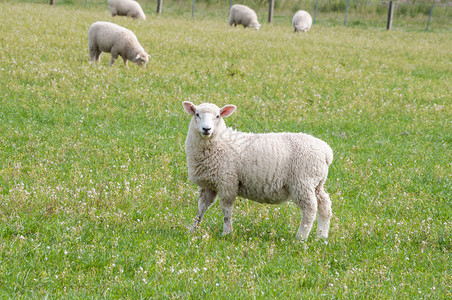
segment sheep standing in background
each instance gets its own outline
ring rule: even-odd
[[[150,57],[145,51],[138,41],[135,34],[131,31],[118,25],[108,22],[95,22],[90,26],[88,34],[89,53],[91,62],[98,62],[100,56],[102,52],[111,53],[111,57],[110,66],[113,65],[119,54],[121,56],[126,66],[127,66],[127,60],[130,60],[140,66],[146,66]]]
[[[310,135],[302,133],[279,133],[257,134],[238,132],[226,127],[223,117],[230,116],[237,107],[230,105],[220,108],[214,104],[206,103],[196,106],[189,102],[183,102],[184,110],[193,116],[190,123],[185,145],[189,177],[199,188],[198,212],[191,230],[194,231],[201,221],[208,207],[214,202],[218,194],[224,217],[223,236],[232,232],[232,217],[233,205],[238,195],[261,203],[278,204],[290,199],[302,209],[302,218],[296,237],[305,240],[308,236],[318,210],[318,221],[317,234],[323,238],[327,238],[331,216],[331,201],[323,186],[327,178],[328,168],[333,158],[332,149],[325,142]]]
[[[131,17],[138,19],[146,19],[146,17],[139,3],[133,0],[108,0],[108,2],[112,17],[117,16],[115,15]]]
[[[233,26],[232,25],[236,26],[240,24],[245,28],[247,27],[251,27],[256,29],[259,30],[260,26],[261,26],[258,21],[257,16],[254,10],[244,5],[237,4],[231,6],[229,17],[229,26]]]
[[[292,24],[294,27],[294,32],[305,32],[309,30],[311,28],[312,24],[312,19],[311,15],[307,12],[303,10],[298,10],[295,14],[292,20]]]

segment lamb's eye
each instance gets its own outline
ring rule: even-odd
[[[196,117],[199,117],[199,113],[196,113]]]
[[[218,115],[215,117],[218,119],[221,117]]]

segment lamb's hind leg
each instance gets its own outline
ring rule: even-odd
[[[198,210],[197,215],[194,220],[194,222],[191,228],[190,227],[190,232],[194,232],[201,222],[204,215],[208,208],[212,205],[215,200],[217,193],[209,189],[205,188],[200,188],[199,191]]]
[[[301,208],[302,212],[302,219],[299,227],[297,233],[296,238],[299,239],[306,240],[310,233],[313,223],[315,219],[317,209],[317,205],[316,196],[313,188],[305,186],[292,192],[292,197],[294,202]]]
[[[331,201],[329,196],[324,189],[323,182],[318,185],[316,189],[316,193],[318,209],[317,234],[320,238],[328,238],[328,234],[330,225],[330,221],[332,216],[331,205]]]
[[[92,47],[89,48],[89,52],[90,60],[91,63],[95,63],[98,62],[101,52],[97,48],[92,46]]]

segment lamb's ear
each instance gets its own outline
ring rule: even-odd
[[[183,104],[183,106],[185,110],[188,114],[194,115],[196,112],[196,107],[193,103],[186,101],[184,101]]]
[[[224,107],[220,109],[220,116],[223,117],[227,117],[229,116],[235,111],[236,107],[237,106],[231,105],[228,105],[224,106]]]

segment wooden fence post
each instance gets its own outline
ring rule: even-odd
[[[274,0],[269,0],[269,7],[268,22],[271,23],[272,23],[273,18],[274,4]]]
[[[316,20],[316,15],[317,11],[318,3],[319,0],[316,0],[314,12],[314,17],[313,24],[315,24]]]
[[[192,11],[192,20],[194,16],[195,6],[195,1],[197,0],[193,0]]]
[[[428,30],[432,15],[434,7],[434,3],[431,7],[431,8],[428,20],[426,30],[425,29],[426,33]]]
[[[346,4],[345,17],[344,22],[344,26],[346,26],[347,18],[349,4],[349,0],[347,0]]]
[[[157,0],[157,14],[161,14],[162,12],[162,4],[163,0]]]
[[[390,1],[389,4],[388,16],[387,23],[387,30],[391,30],[392,26],[393,18],[393,1]]]

